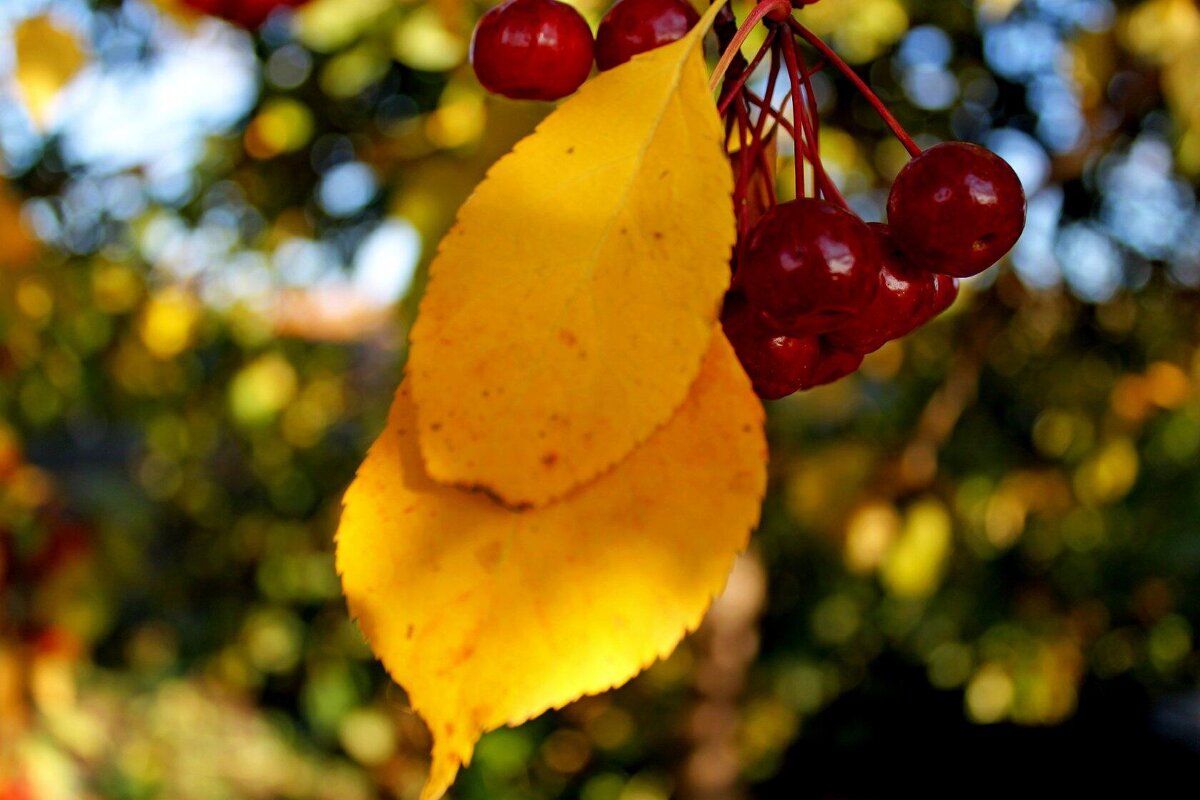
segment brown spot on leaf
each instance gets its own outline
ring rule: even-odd
[[[499,562],[502,552],[502,546],[499,540],[493,540],[477,548],[475,554],[476,558],[479,563],[485,570],[492,571]]]
[[[557,452],[549,451],[544,454],[543,455],[541,460],[543,465],[547,467],[553,467],[558,461],[559,457]]]
[[[565,329],[561,329],[558,334],[560,340],[568,347],[574,347],[577,343],[577,338],[572,331]]]

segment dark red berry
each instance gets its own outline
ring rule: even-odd
[[[687,0],[618,0],[603,18],[597,31],[595,55],[599,70],[607,70],[626,62],[636,55],[673,42],[683,37],[700,20],[697,12]]]
[[[730,341],[757,394],[765,399],[780,399],[801,390],[807,383],[821,355],[821,347],[817,337],[792,337],[775,333],[741,295],[732,292],[727,298],[721,319],[725,333]]]
[[[833,330],[848,321],[872,301],[878,285],[879,256],[875,238],[866,225],[855,215],[825,201],[804,198],[778,205],[768,212],[751,232],[735,275],[735,283],[745,294],[750,304],[763,310],[780,332],[795,336],[818,334]]]
[[[963,142],[948,142],[931,147],[916,157],[901,170],[892,187],[888,204],[888,216],[895,238],[911,262],[933,272],[962,277],[978,274],[998,261],[1014,246],[1024,228],[1026,212],[1026,198],[1019,178],[1007,162],[985,148]]]
[[[877,238],[881,259],[878,291],[870,304],[864,307],[858,315],[825,337],[830,344],[843,350],[865,355],[876,351],[889,341],[903,337],[927,322],[944,308],[937,308],[939,288],[954,281],[952,277],[937,275],[908,264],[903,255],[896,247],[889,226],[873,223],[868,226]]]
[[[309,0],[183,0],[185,5],[207,14],[225,19],[247,29],[257,29],[277,8],[294,8],[305,4]]]
[[[471,61],[480,83],[491,92],[514,99],[553,101],[573,93],[590,75],[593,56],[593,37],[586,20],[571,6],[556,0],[509,0],[488,11],[478,22],[471,43]]]
[[[832,383],[857,371],[864,360],[864,355],[838,349],[826,341],[821,337],[821,354],[813,370],[810,374],[804,389],[809,389]]]
[[[934,299],[930,315],[926,321],[931,320],[950,308],[958,297],[959,291],[959,279],[949,275],[935,275],[935,284]]]
[[[822,337],[781,335],[772,330],[761,314],[740,293],[730,292],[721,317],[724,330],[759,396],[771,400],[780,399],[800,391],[831,383],[856,371],[864,360],[862,355],[842,350],[832,345]]]

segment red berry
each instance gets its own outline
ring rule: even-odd
[[[478,22],[471,43],[471,61],[480,83],[491,92],[515,99],[553,101],[573,93],[590,75],[593,56],[593,37],[586,20],[571,6],[556,0],[509,0],[488,11]]]
[[[857,371],[864,359],[863,355],[838,349],[821,337],[821,355],[803,388],[809,389],[832,383]]]
[[[725,333],[759,396],[771,400],[783,398],[804,388],[821,356],[820,342],[816,336],[792,337],[775,333],[743,296],[732,292],[727,298],[721,319]]]
[[[978,274],[995,263],[1013,247],[1025,226],[1026,200],[1020,180],[1008,163],[987,149],[963,142],[948,142],[931,147],[910,161],[898,175],[892,187],[888,203],[888,217],[896,240],[911,262],[933,272],[962,277]]]
[[[698,14],[687,0],[618,0],[603,18],[597,31],[595,56],[599,70],[607,70],[626,62],[636,55],[673,42],[683,37],[699,20]]]
[[[931,313],[926,321],[932,320],[953,305],[959,294],[959,279],[949,275],[935,275],[935,290]]]
[[[889,341],[905,336],[931,319],[944,308],[937,308],[939,288],[956,280],[947,276],[942,276],[911,266],[897,249],[888,226],[872,222],[869,227],[877,238],[881,255],[880,284],[874,299],[854,318],[825,337],[830,344],[840,349],[864,355],[876,351]]]
[[[878,285],[879,256],[875,238],[865,223],[851,213],[824,201],[806,198],[778,205],[764,216],[750,234],[734,280],[751,304],[763,310],[780,332],[796,336],[822,333],[835,329],[856,315],[872,301]]]
[[[276,8],[294,8],[305,4],[309,0],[183,0],[184,4],[209,15],[222,18],[248,29],[256,29],[262,25]]]
[[[862,355],[838,349],[822,337],[781,335],[771,329],[761,312],[757,310],[739,293],[729,293],[722,316],[724,330],[759,396],[769,400],[779,399],[800,391],[831,383],[856,371],[863,361]]]

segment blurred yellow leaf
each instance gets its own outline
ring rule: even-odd
[[[273,158],[281,154],[298,151],[308,144],[314,134],[314,121],[312,113],[308,106],[290,98],[274,98],[266,102],[247,128],[245,135],[245,148],[247,153],[253,157],[261,159]]]
[[[385,75],[391,63],[388,53],[382,48],[371,42],[364,42],[331,58],[321,71],[319,82],[323,91],[335,98],[346,99],[358,94]]]
[[[156,357],[163,360],[174,358],[190,346],[201,312],[198,301],[190,294],[177,288],[170,288],[153,297],[146,305],[140,321],[139,330],[144,345]]]
[[[229,403],[234,420],[242,424],[252,426],[269,422],[293,400],[298,390],[298,381],[295,369],[287,359],[277,353],[270,353],[259,358],[239,371],[229,385]]]
[[[39,128],[44,128],[54,101],[63,88],[85,64],[86,58],[82,43],[73,33],[57,27],[48,15],[25,19],[17,27],[15,33],[16,64],[14,74],[21,96],[34,123]]]
[[[930,596],[938,588],[952,545],[952,521],[945,507],[938,500],[926,499],[913,505],[907,513],[903,533],[894,543],[881,566],[881,580],[891,595],[906,598],[921,598]]]
[[[39,245],[21,215],[21,200],[5,186],[0,185],[0,266],[13,267],[27,266],[35,260],[39,251]]]
[[[618,685],[673,649],[684,634],[696,626],[714,595],[719,592],[757,517],[766,479],[762,410],[726,339],[717,335],[690,394],[673,418],[612,472],[544,508],[515,512],[480,494],[437,484],[425,475],[416,440],[415,412],[406,382],[398,392],[386,430],[376,442],[348,492],[337,540],[337,563],[351,610],[392,676],[407,690],[411,703],[429,725],[435,738],[433,771],[422,798],[430,800],[445,792],[484,731],[523,721],[579,697]]]
[[[457,31],[462,32],[469,31],[471,20],[468,14],[470,7],[464,0],[429,0],[429,6],[433,8],[440,18],[444,27],[451,32]]]
[[[380,21],[399,4],[395,0],[314,0],[301,8],[296,14],[296,35],[300,42],[317,52],[330,53],[351,43],[365,31],[378,28]]]
[[[1129,438],[1121,437],[1106,444],[1091,455],[1076,471],[1074,477],[1074,486],[1077,497],[1085,504],[1095,506],[1103,505],[1118,501],[1131,491],[1137,480],[1140,468],[1140,460],[1136,446]]]
[[[418,414],[421,448],[430,476],[440,481],[486,488],[511,505],[543,504],[605,471],[668,420],[687,394],[705,351],[729,275],[728,261],[734,237],[731,173],[722,148],[723,132],[709,92],[701,44],[714,12],[687,37],[594,78],[495,165],[461,210],[431,267],[431,278],[413,334],[408,374]]]
[[[198,20],[208,17],[205,13],[197,9],[185,5],[182,0],[150,0],[151,5],[167,16],[174,22],[188,29],[192,28]]]
[[[801,16],[803,22],[818,35],[831,39],[843,58],[852,63],[865,63],[878,57],[890,46],[901,39],[909,27],[909,18],[904,4],[898,0],[825,0],[819,3],[805,7]]]
[[[450,81],[443,92],[436,111],[427,116],[425,130],[428,141],[440,148],[449,149],[465,146],[477,141],[485,132],[488,120],[485,101],[479,87],[472,78],[470,86],[462,81]]]
[[[1119,29],[1126,46],[1139,56],[1162,66],[1162,84],[1164,95],[1174,115],[1177,128],[1178,164],[1187,174],[1200,174],[1200,84],[1194,79],[1200,67],[1200,10],[1194,0],[1151,0],[1139,4],[1124,18]]]
[[[430,5],[416,9],[403,20],[393,33],[393,52],[400,62],[415,69],[430,71],[447,71],[461,64],[466,57],[468,41],[449,26],[440,6]]]

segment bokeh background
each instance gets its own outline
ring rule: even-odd
[[[414,798],[426,773],[428,736],[346,618],[330,543],[341,494],[385,417],[429,256],[470,188],[550,107],[485,98],[465,62],[470,29],[487,4],[453,0],[315,0],[298,13],[280,12],[255,34],[183,10],[174,0],[3,0],[0,24],[0,799]],[[1200,660],[1195,641],[1200,599],[1200,205],[1200,8],[1191,0],[822,0],[802,15],[862,71],[920,142],[962,138],[989,145],[1016,166],[1030,195],[1029,228],[1009,261],[974,280],[944,319],[869,358],[859,376],[770,406],[772,484],[761,529],[701,631],[629,686],[484,738],[454,797],[609,799],[986,795],[998,786],[1100,785],[1121,768],[1135,769],[1146,794],[1200,767]],[[839,76],[817,77],[827,164],[863,216],[877,218],[904,153]],[[606,10],[599,0],[579,0],[593,24]]]

